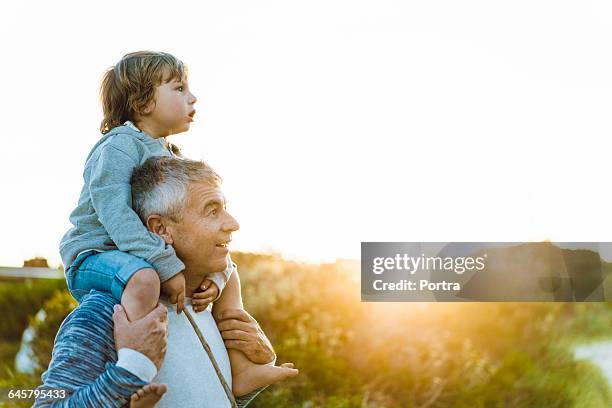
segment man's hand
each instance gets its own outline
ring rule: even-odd
[[[273,361],[276,356],[269,340],[265,335],[258,323],[249,313],[242,309],[231,309],[222,312],[217,323],[220,332],[225,344],[226,348],[240,350],[246,355],[249,360],[257,364],[265,364]]]
[[[219,293],[219,289],[213,281],[209,279],[205,279],[200,287],[201,292],[196,292],[192,295],[193,297],[192,302],[194,312],[200,312],[206,309],[211,302],[217,297]]]
[[[117,351],[122,348],[129,348],[137,351],[145,355],[154,363],[158,370],[160,369],[166,350],[167,322],[167,308],[159,303],[156,308],[147,315],[140,319],[132,322],[128,320],[125,311],[121,305],[115,305],[113,314],[114,328],[115,347]]]
[[[183,311],[184,307],[185,289],[185,278],[184,273],[180,272],[174,276],[161,284],[161,291],[167,295],[171,304],[177,304],[177,314],[179,314]]]

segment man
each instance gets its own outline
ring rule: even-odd
[[[206,407],[222,407],[230,404],[213,365],[184,314],[166,313],[167,308],[175,310],[167,301],[141,320],[129,322],[120,306],[113,312],[114,299],[105,293],[91,292],[67,318],[57,334],[50,366],[44,374],[41,389],[65,389],[67,394],[58,399],[40,398],[34,406],[90,406],[121,407],[131,401],[133,407],[154,406],[166,390],[165,386],[150,385],[152,380],[167,384],[167,393],[157,406]],[[226,211],[218,175],[204,163],[173,158],[157,157],[150,159],[134,173],[133,184],[134,207],[151,231],[159,235],[172,245],[185,264],[186,295],[190,297],[197,289],[206,275],[225,267],[227,249],[225,245],[239,226],[235,219]],[[231,389],[232,375],[226,348],[242,351],[248,359],[257,364],[274,364],[276,358],[270,343],[255,320],[242,309],[241,299],[225,299],[235,307],[219,318],[218,329],[213,318],[215,307],[191,314],[210,347],[222,376]],[[284,364],[273,382],[297,375],[291,364]],[[246,406],[263,387],[236,399],[239,406]],[[227,285],[239,285],[238,274],[234,270]],[[203,211],[210,211],[210,203],[214,203],[211,216],[204,216]],[[177,212],[190,216],[176,218]],[[169,332],[166,352],[166,326]],[[200,300],[193,299],[194,307]]]

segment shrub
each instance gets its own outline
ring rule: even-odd
[[[588,363],[575,361],[570,347],[573,339],[609,336],[612,311],[609,303],[468,303],[454,304],[432,303],[360,303],[358,271],[343,264],[310,265],[287,261],[275,256],[233,253],[232,257],[239,265],[245,308],[257,319],[275,347],[278,363],[293,361],[300,370],[299,377],[270,387],[251,403],[254,408],[282,407],[392,408],[428,407],[433,408],[558,407],[594,408],[612,405],[609,386],[604,378]],[[75,304],[66,292],[56,294],[43,305],[48,317],[42,322],[32,322],[37,332],[33,343],[37,361],[46,368],[57,327]]]
[[[0,320],[0,337],[5,341],[20,341],[22,333],[28,325],[29,318],[39,311],[46,300],[53,296],[54,292],[58,291],[66,287],[64,280],[56,280],[38,279],[36,280],[28,280],[12,283],[0,283],[0,312],[3,316]]]
[[[44,369],[49,365],[51,358],[55,336],[61,324],[69,313],[76,307],[77,303],[66,290],[61,292],[56,292],[52,298],[46,301],[43,307],[45,312],[45,318],[41,320],[36,318],[31,318],[31,326],[35,333],[31,345],[33,353],[35,357],[35,363],[40,367]]]

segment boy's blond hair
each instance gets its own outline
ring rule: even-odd
[[[100,96],[104,117],[99,128],[103,134],[118,126],[122,125],[127,120],[134,121],[135,115],[142,114],[147,106],[154,101],[156,87],[164,82],[166,83],[172,80],[182,81],[187,74],[187,69],[183,62],[170,54],[162,52],[144,51],[140,51],[127,54],[113,67],[109,68],[103,75],[100,90]]]

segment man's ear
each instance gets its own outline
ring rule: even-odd
[[[156,214],[153,214],[148,217],[146,224],[148,230],[162,237],[167,244],[173,244],[173,239],[170,231],[167,225],[167,221],[161,216]]]

